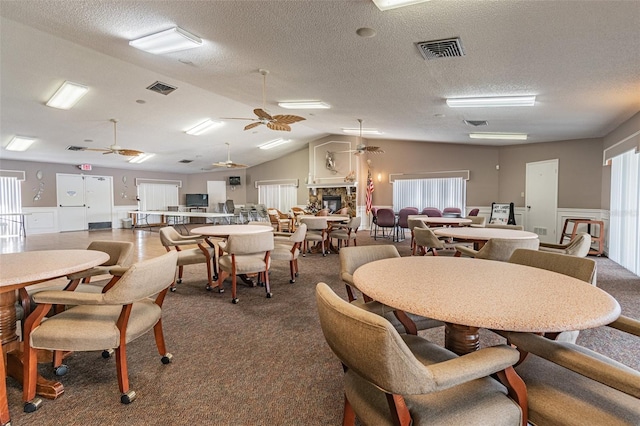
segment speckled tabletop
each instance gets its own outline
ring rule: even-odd
[[[191,229],[189,234],[197,235],[221,237],[227,237],[230,235],[239,235],[254,234],[264,232],[273,232],[273,227],[265,222],[265,226],[259,225],[220,225],[200,227]]]
[[[538,235],[532,232],[517,230],[497,228],[484,228],[462,227],[454,227],[450,228],[441,228],[434,231],[435,235],[474,241],[485,241],[494,238],[523,239],[533,239],[538,238]]]
[[[354,279],[357,288],[377,300],[395,308],[454,324],[492,329],[527,332],[554,332],[586,329],[608,324],[620,316],[620,306],[612,296],[592,285],[571,277],[541,269],[503,262],[466,258],[416,256],[381,260],[366,264],[355,270]]]
[[[407,219],[418,219],[428,224],[437,225],[467,225],[472,223],[471,219],[464,218],[442,217],[431,217],[424,215],[409,215]]]

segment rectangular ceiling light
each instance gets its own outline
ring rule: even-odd
[[[36,139],[22,136],[14,136],[14,138],[9,142],[5,148],[6,150],[15,151],[26,151]]]
[[[127,162],[132,163],[141,163],[155,156],[155,154],[153,153],[143,153],[132,158]]]
[[[164,54],[198,47],[202,45],[202,39],[178,27],[174,27],[166,30],[130,41],[129,45],[138,49],[154,54]]]
[[[373,0],[376,6],[382,11],[384,11],[392,9],[411,5],[425,2],[430,0]]]
[[[536,97],[534,96],[511,96],[507,97],[494,97],[472,98],[450,98],[446,99],[446,102],[449,107],[505,107],[530,106],[534,106]]]
[[[330,105],[324,102],[318,101],[292,101],[288,102],[279,102],[277,106],[288,109],[329,109]]]
[[[279,138],[274,140],[270,141],[258,146],[260,149],[267,150],[290,142],[292,140]]]
[[[519,133],[469,133],[470,138],[475,139],[481,139],[502,140],[527,140],[528,135]]]
[[[65,81],[49,100],[46,104],[47,106],[60,109],[67,110],[71,108],[88,92],[89,88],[86,86],[68,81]]]
[[[383,133],[377,129],[373,128],[361,128],[363,129],[355,128],[343,128],[342,131],[347,134],[355,134],[359,136],[360,132],[364,135],[379,135]]]
[[[186,131],[187,134],[192,135],[200,135],[209,130],[223,125],[225,123],[217,121],[215,121],[208,119],[190,129]]]

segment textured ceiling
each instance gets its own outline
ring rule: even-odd
[[[301,148],[311,140],[357,126],[356,118],[364,118],[364,127],[375,127],[385,133],[376,138],[470,144],[469,131],[529,133],[529,143],[603,136],[640,110],[640,1],[433,1],[381,13],[369,0],[339,1],[309,0],[287,1],[0,1],[0,6],[1,23],[0,144],[3,148],[15,134],[39,138],[28,152],[0,151],[2,158],[194,173],[226,158],[225,142],[230,142],[232,161],[255,165]],[[246,121],[227,120],[224,127],[195,138],[183,132],[205,118],[252,117],[253,108],[262,107],[262,68],[268,69],[266,109],[272,114],[303,114],[308,120],[292,125],[293,132],[272,132],[263,126],[243,132]],[[205,40],[201,48],[158,56],[129,47],[127,40],[178,25]],[[513,95],[537,94],[537,104],[534,108],[450,109],[443,100],[448,97]],[[143,165],[128,165],[126,157],[98,153],[64,151],[68,144],[99,148],[113,143],[112,118],[118,118],[118,144],[124,147],[158,154]],[[91,90],[71,111],[60,111],[43,105],[64,79],[84,84]],[[424,61],[414,43],[460,36],[466,56]],[[330,110],[309,111],[280,109],[276,102],[288,100],[321,100],[333,106]],[[166,97],[144,89],[157,80],[179,87]],[[266,152],[256,149],[259,144],[281,136],[292,139],[291,143]],[[360,27],[374,28],[376,37],[364,38],[355,34]],[[490,125],[475,129],[464,124],[463,120],[487,120]],[[181,159],[195,160],[189,165],[177,163]]]

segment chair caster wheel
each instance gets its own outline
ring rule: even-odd
[[[54,368],[54,371],[55,375],[59,377],[67,374],[69,370],[68,366],[64,364],[62,364],[59,366]]]
[[[112,349],[108,349],[110,350],[103,350],[102,355],[102,356],[104,359],[108,359],[113,355],[115,351]]]
[[[324,258],[325,257],[327,256],[327,253],[324,253],[322,254]]]
[[[237,304],[239,303],[239,299],[237,298],[233,298],[232,301],[233,304]]]
[[[212,289],[212,287],[208,285],[204,288],[206,288],[206,291],[211,291]]]
[[[218,293],[223,293],[225,292],[224,288],[219,288],[218,291]]]
[[[296,277],[300,276],[299,275],[299,273],[297,272],[293,275]]]
[[[272,293],[266,293],[266,298],[270,299],[271,297],[272,299]]]
[[[264,282],[257,282],[257,286],[262,287],[264,287],[265,283],[264,285]]]
[[[166,365],[167,364],[171,363],[173,359],[173,355],[171,353],[167,353],[161,358],[161,362]]]
[[[218,279],[218,275],[214,275],[212,278],[213,281],[217,281]]]
[[[34,412],[41,407],[42,403],[42,399],[38,398],[34,398],[34,399],[24,404],[24,412],[27,413],[32,413]]]
[[[175,287],[170,287],[170,291],[172,292],[176,292],[177,288]]]
[[[295,283],[295,279],[291,279],[288,281],[292,284]]]
[[[121,395],[120,401],[124,404],[128,404],[132,402],[136,399],[137,395],[136,395],[135,391],[131,390]]]
[[[178,279],[176,282],[178,283],[176,284],[181,284],[182,283],[182,279]]]

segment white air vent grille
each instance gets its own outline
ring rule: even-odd
[[[481,126],[485,126],[489,124],[486,120],[464,120],[464,124],[465,124],[469,126],[477,127]]]
[[[76,146],[68,146],[67,145],[66,150],[75,151],[82,151],[86,150],[86,147]]]
[[[171,93],[177,89],[177,87],[172,86],[168,84],[157,81],[151,85],[147,87],[147,89],[164,95],[167,95]]]
[[[423,57],[427,60],[431,60],[439,58],[464,56],[464,52],[462,48],[461,40],[458,38],[452,38],[450,39],[428,41],[416,43],[416,45]]]
[[[547,235],[547,228],[543,227],[534,227],[534,228],[533,232],[541,236],[543,236]]]

